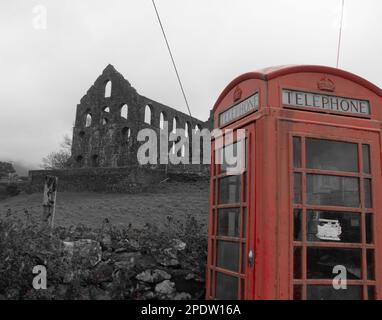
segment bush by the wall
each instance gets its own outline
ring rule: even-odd
[[[25,219],[15,218],[10,210],[5,218],[0,219],[0,299],[191,299],[200,299],[204,297],[204,277],[207,247],[207,238],[198,222],[190,215],[183,223],[168,216],[166,232],[159,232],[155,226],[148,224],[145,228],[138,230],[127,226],[117,227],[105,220],[101,228],[92,228],[82,225],[68,227],[56,227],[52,233],[49,228],[42,226],[25,211]],[[81,239],[89,239],[100,244],[101,260],[96,264],[91,266],[82,259],[73,259],[64,249],[65,243],[72,243]],[[48,276],[48,290],[35,290],[32,286],[33,277],[32,270],[35,265],[46,265]],[[155,280],[142,281],[138,274],[155,275]],[[157,282],[158,281],[170,281],[175,288]],[[161,274],[167,274],[166,280],[161,278]],[[168,288],[169,292],[164,292],[162,288]]]
[[[20,191],[17,184],[11,184],[6,187],[6,193],[10,196],[15,196],[19,194],[20,192]]]

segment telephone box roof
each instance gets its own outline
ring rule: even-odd
[[[221,101],[228,93],[232,89],[238,84],[246,80],[253,79],[258,79],[266,81],[279,77],[290,74],[297,73],[319,73],[337,76],[354,82],[370,90],[376,94],[382,97],[382,89],[377,86],[369,81],[359,76],[354,74],[347,71],[336,68],[326,66],[314,65],[283,65],[279,66],[269,67],[246,73],[239,76],[229,83],[220,95],[215,104],[213,108],[214,112]]]

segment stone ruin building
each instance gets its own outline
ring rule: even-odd
[[[47,174],[58,177],[59,191],[97,191],[133,193],[139,192],[152,185],[168,179],[183,181],[199,179],[209,182],[209,164],[178,164],[161,165],[163,164],[143,166],[138,163],[137,154],[140,145],[146,142],[137,140],[138,131],[148,127],[157,133],[157,160],[161,157],[159,145],[160,136],[165,133],[164,122],[168,124],[168,135],[176,129],[186,129],[189,141],[189,153],[182,149],[177,157],[188,155],[190,163],[192,158],[192,138],[202,139],[199,135],[192,135],[192,129],[213,129],[212,116],[204,122],[139,94],[124,77],[109,64],[82,98],[77,106],[75,124],[73,129],[72,150],[69,168],[49,170],[29,170],[29,192],[42,192]],[[174,151],[173,146],[177,141],[168,143],[169,150],[166,155]],[[204,151],[200,148],[200,159]]]
[[[139,145],[144,142],[137,142],[137,134],[140,129],[147,128],[153,128],[158,134],[163,127],[163,121],[168,121],[168,131],[170,132],[176,128],[183,128],[187,131],[190,138],[192,127],[212,129],[211,118],[205,122],[190,116],[175,109],[138,94],[136,90],[131,85],[110,63],[82,98],[77,106],[75,124],[73,130],[72,153],[71,161],[74,168],[108,167],[113,168],[128,166],[137,164],[137,152]],[[190,140],[190,147],[189,156],[192,157]],[[169,149],[173,146],[169,142]]]

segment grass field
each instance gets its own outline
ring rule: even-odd
[[[203,225],[207,224],[209,187],[207,182],[167,182],[161,184],[155,189],[149,193],[131,194],[102,193],[86,192],[58,192],[55,219],[55,225],[67,226],[74,225],[80,223],[94,227],[100,226],[104,218],[109,218],[114,225],[130,224],[134,227],[140,228],[147,223],[155,224],[162,229],[167,215],[181,221],[190,213]],[[9,209],[12,215],[24,215],[24,211],[28,210],[32,215],[39,217],[42,212],[42,192],[32,194],[23,194],[0,201],[0,217],[4,217]]]

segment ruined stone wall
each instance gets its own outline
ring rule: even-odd
[[[168,121],[168,132],[173,131],[173,119],[176,118],[176,127],[184,129],[187,123],[190,138],[192,129],[197,125],[199,129],[210,128],[210,121],[204,122],[138,94],[128,81],[110,65],[108,65],[77,106],[75,125],[73,131],[72,154],[72,166],[77,168],[86,167],[121,167],[137,164],[137,151],[141,142],[137,142],[137,134],[140,129],[147,128],[155,129],[159,138],[161,113],[164,121]],[[107,95],[107,87],[111,83],[111,93],[109,98]],[[145,114],[150,107],[151,117]],[[125,105],[127,105],[127,118],[124,112]],[[190,147],[189,156],[192,156],[191,148],[192,144],[190,140]],[[145,122],[145,115],[149,120],[150,124]]]
[[[42,192],[46,175],[53,175],[58,177],[58,191],[87,191],[116,192],[135,193],[144,191],[149,188],[168,178],[171,181],[175,181],[204,180],[208,181],[209,177],[209,168],[205,165],[189,165],[185,166],[131,166],[115,168],[79,168],[55,170],[35,170],[29,171],[29,181],[28,192]]]

